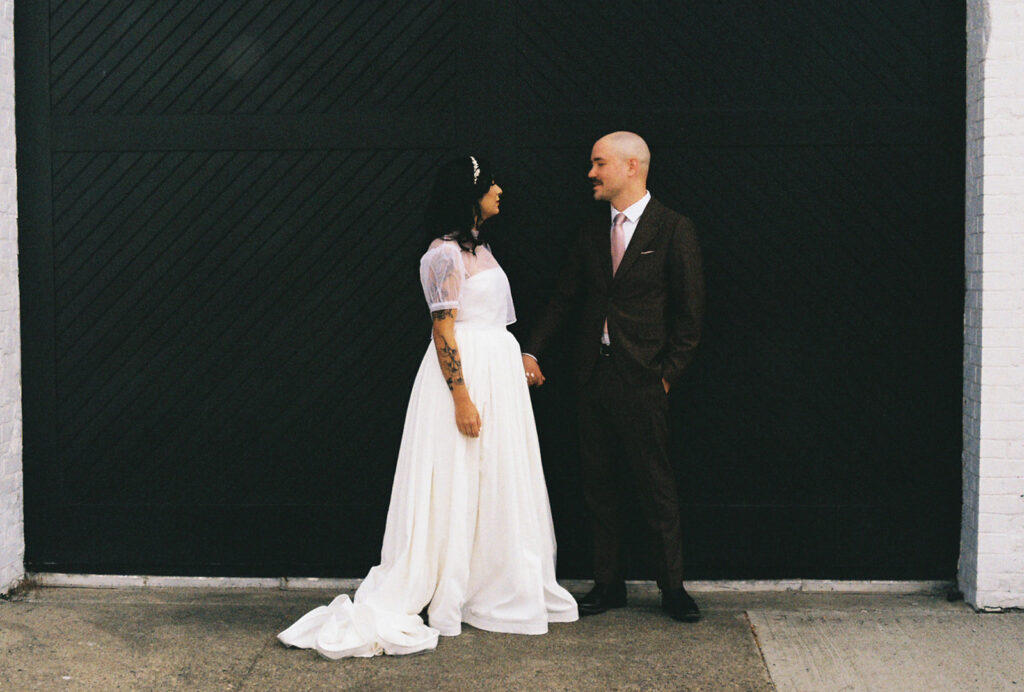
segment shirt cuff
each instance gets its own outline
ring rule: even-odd
[[[524,352],[522,354],[523,356],[527,356],[531,358],[536,362],[539,364],[539,361],[537,357],[532,354]]]

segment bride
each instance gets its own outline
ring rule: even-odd
[[[436,648],[438,635],[458,636],[463,622],[494,633],[545,634],[549,622],[571,622],[578,618],[575,600],[555,579],[555,539],[534,420],[519,344],[505,328],[516,320],[508,279],[477,232],[480,224],[498,213],[501,193],[486,162],[469,155],[440,167],[427,210],[427,228],[432,242],[420,262],[420,277],[433,322],[433,343],[425,355],[412,388],[395,474],[379,565],[372,568],[351,600],[344,594],[306,614],[277,637],[286,645],[315,649],[328,658],[412,653]],[[425,608],[429,625],[419,616]]]

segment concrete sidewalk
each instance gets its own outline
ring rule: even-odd
[[[122,589],[43,588],[26,591],[0,603],[0,690],[315,690],[320,689],[395,690],[773,690],[977,690],[1024,689],[1024,613],[978,614],[962,603],[951,604],[936,595],[769,592],[695,593],[706,618],[693,626],[674,622],[659,612],[656,593],[631,594],[630,607],[570,624],[553,625],[548,635],[535,637],[495,634],[466,627],[458,638],[442,638],[436,651],[416,656],[328,661],[312,652],[283,648],[273,636],[305,611],[332,598],[333,592],[182,588]]]

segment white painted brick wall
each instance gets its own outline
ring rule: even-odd
[[[4,593],[23,577],[24,542],[22,476],[22,424],[20,366],[20,332],[18,279],[17,198],[15,148],[13,38],[13,0],[0,0],[0,593]]]
[[[980,608],[1024,607],[1024,3],[1019,0],[969,0],[967,26],[966,288],[964,359],[963,462],[963,514],[959,578],[960,587],[969,602]]]

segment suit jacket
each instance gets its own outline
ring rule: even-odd
[[[691,361],[700,339],[704,308],[704,284],[700,250],[693,222],[652,198],[643,212],[614,278],[611,265],[610,220],[607,215],[583,224],[574,247],[550,299],[529,337],[525,351],[539,357],[556,331],[564,325],[567,318],[581,308],[575,348],[576,376],[581,385],[589,379],[597,360],[606,316],[614,364],[626,380],[638,384],[664,380],[674,384]]]

